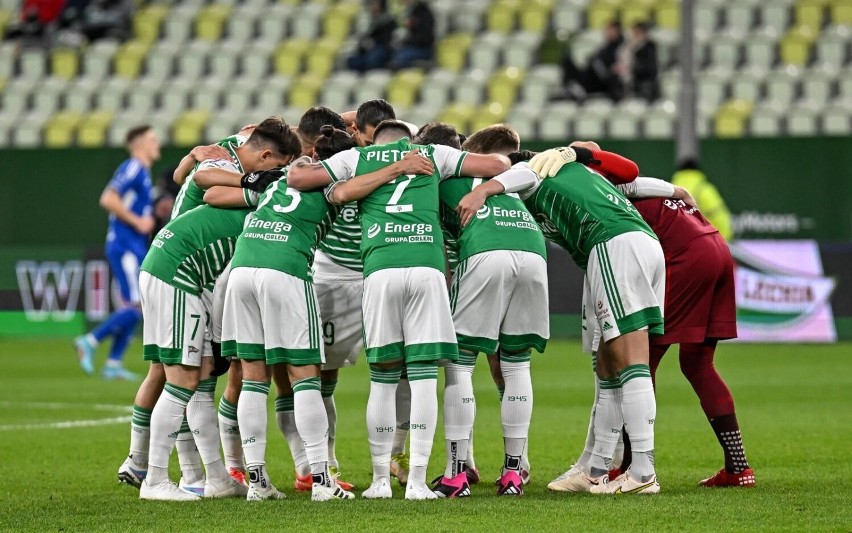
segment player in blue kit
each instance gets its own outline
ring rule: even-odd
[[[160,141],[150,125],[140,125],[129,130],[126,137],[127,146],[131,157],[120,164],[100,198],[100,205],[109,212],[109,222],[105,251],[115,281],[119,287],[122,301],[121,307],[88,334],[76,338],[74,342],[80,365],[84,372],[90,375],[94,373],[94,353],[100,342],[109,337],[114,338],[105,367],[101,371],[104,379],[135,380],[139,377],[122,367],[122,361],[135,329],[141,317],[139,286],[139,267],[148,249],[149,237],[155,223],[152,214],[152,188],[150,167],[160,156]]]

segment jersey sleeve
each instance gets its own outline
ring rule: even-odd
[[[507,171],[493,178],[504,186],[504,193],[517,193],[523,201],[533,195],[540,185],[541,180],[529,167],[527,162],[519,162]]]
[[[615,184],[630,183],[638,177],[639,173],[639,169],[635,162],[618,154],[601,150],[592,150],[593,161],[586,166],[602,174],[610,181]]]
[[[246,206],[252,207],[256,207],[258,205],[261,195],[261,193],[248,189],[243,189],[243,196]]]
[[[434,145],[433,158],[436,165],[436,169],[441,180],[451,177],[460,175],[463,162],[469,152],[462,151],[448,146],[440,145]]]
[[[144,179],[144,169],[138,161],[134,160],[130,160],[125,164],[123,164],[116,170],[107,187],[116,191],[119,195],[123,195],[129,190],[138,186]]]
[[[223,159],[219,159],[215,160],[207,160],[200,162],[196,170],[197,171],[208,169],[220,169],[240,174],[242,173],[236,163],[232,161]]]
[[[356,175],[355,174],[360,156],[360,152],[353,148],[337,154],[321,162],[321,164],[326,170],[331,178],[332,182],[347,181]]]

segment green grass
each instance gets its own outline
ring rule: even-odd
[[[474,378],[477,393],[476,458],[485,482],[473,488],[473,498],[457,501],[405,502],[397,486],[394,500],[312,503],[306,495],[292,493],[292,464],[285,444],[272,422],[267,456],[273,481],[290,496],[282,502],[204,501],[192,505],[140,501],[134,489],[116,483],[115,472],[128,450],[128,423],[69,429],[8,429],[8,425],[31,424],[122,416],[123,412],[96,410],[91,404],[131,405],[137,386],[85,377],[78,369],[68,341],[0,341],[0,465],[0,530],[72,530],[197,531],[287,529],[307,531],[418,529],[423,531],[613,529],[646,530],[852,530],[852,345],[827,346],[724,345],[720,348],[716,363],[734,393],[749,459],[757,474],[757,489],[698,489],[696,482],[722,467],[721,452],[692,391],[679,372],[675,354],[671,352],[659,372],[656,457],[663,493],[653,497],[609,497],[549,494],[545,483],[566,469],[582,448],[593,389],[589,362],[574,342],[552,342],[547,355],[533,358],[535,402],[530,451],[533,481],[521,499],[497,498],[491,482],[503,460],[497,396],[482,360]],[[365,364],[342,372],[337,394],[339,410],[338,455],[347,478],[364,489],[371,478],[364,414],[369,385]],[[443,467],[444,452],[439,429],[429,472],[436,476]],[[27,405],[34,402],[65,402],[61,408]],[[129,366],[142,372],[141,358],[131,354]]]

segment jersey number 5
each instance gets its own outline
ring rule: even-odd
[[[293,198],[289,205],[283,207],[277,204],[273,206],[273,210],[278,213],[288,213],[294,211],[298,206],[301,200],[300,192],[296,190],[288,188],[285,192],[285,195]],[[272,188],[269,189],[265,194],[263,199],[258,206],[258,210],[265,206],[272,198],[274,194],[278,191],[281,181],[277,181]]]
[[[385,209],[387,213],[396,213],[413,212],[413,204],[401,204],[399,203],[405,190],[415,176],[413,175],[406,175],[407,180],[400,181],[397,183],[393,193],[388,201]]]

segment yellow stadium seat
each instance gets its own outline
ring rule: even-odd
[[[5,9],[0,9],[0,35],[5,34],[5,28],[12,16],[11,12]]]
[[[44,138],[46,146],[55,148],[71,146],[74,141],[74,133],[81,119],[78,113],[68,111],[64,111],[56,114],[47,121],[44,127]]]
[[[848,0],[833,0],[830,6],[830,16],[832,24],[839,25],[852,25],[852,3]]]
[[[491,102],[485,104],[478,109],[471,119],[470,126],[470,131],[475,132],[489,126],[503,122],[507,115],[508,107],[498,102]]]
[[[188,110],[178,117],[172,125],[172,141],[175,145],[182,146],[191,146],[199,144],[202,140],[203,132],[206,125],[210,117],[210,112],[206,110]]]
[[[669,29],[679,29],[680,27],[681,18],[680,3],[676,1],[671,1],[669,0],[658,4],[655,9],[656,23],[658,27]]]
[[[156,41],[159,37],[161,25],[168,13],[169,7],[163,4],[150,4],[146,8],[139,10],[134,14],[132,23],[134,38],[141,41],[149,43]]]
[[[715,116],[715,132],[718,137],[741,137],[745,134],[748,121],[753,109],[753,103],[745,100],[733,100],[728,102],[719,108]]]
[[[650,8],[646,3],[638,2],[633,2],[624,6],[623,6],[620,12],[620,19],[624,28],[629,28],[634,24],[638,22],[649,22],[651,19],[651,12]]]
[[[195,29],[197,38],[209,41],[218,41],[221,37],[225,22],[230,13],[230,7],[222,4],[215,4],[207,7],[200,12],[195,21]]]
[[[473,35],[468,33],[456,33],[447,36],[438,43],[436,56],[439,67],[457,72],[460,71],[465,64],[468,49],[469,49],[473,40]]]
[[[97,147],[104,146],[106,142],[107,129],[113,117],[112,112],[102,111],[96,111],[87,116],[80,124],[77,136],[77,142],[78,146],[89,147]]]
[[[132,40],[122,45],[116,53],[114,60],[115,73],[121,77],[129,79],[134,79],[138,77],[142,63],[148,52],[148,47],[146,43],[140,41]]]
[[[410,107],[415,103],[419,88],[424,78],[424,74],[422,69],[414,68],[401,70],[389,81],[387,92],[388,99],[392,105],[405,108]]]
[[[310,54],[306,54],[304,59],[307,72],[315,75],[324,79],[328,77],[335,65],[340,42],[332,39],[322,39],[317,41],[316,40],[314,45],[310,47]]]
[[[51,65],[51,71],[54,76],[65,79],[71,79],[76,77],[78,73],[80,59],[76,50],[68,48],[59,48],[53,50],[50,55]]]
[[[821,28],[824,15],[825,2],[822,0],[798,0],[795,5],[795,23],[799,26],[806,26],[810,28],[817,34]]]
[[[278,47],[274,53],[274,67],[276,73],[291,76],[298,74],[302,71],[302,60],[311,46],[311,42],[306,39],[290,39],[285,41]]]
[[[547,0],[534,0],[525,5],[520,11],[520,26],[523,31],[542,34],[547,30],[551,15],[552,7],[552,3]]]
[[[470,132],[470,121],[477,109],[469,104],[456,103],[448,106],[442,110],[438,117],[438,121],[454,125],[459,132],[464,133]]]
[[[588,26],[593,29],[603,29],[609,23],[618,20],[618,7],[619,3],[611,0],[596,0],[594,3],[588,6],[586,11]]]
[[[316,76],[309,74],[305,74],[295,81],[289,90],[288,99],[289,106],[304,109],[309,108],[317,104],[318,95],[324,81]]]
[[[486,26],[488,30],[501,33],[507,33],[511,32],[515,29],[518,7],[518,3],[514,1],[508,1],[504,0],[493,3],[488,9],[486,16]]]
[[[799,32],[792,31],[783,37],[780,43],[780,55],[782,63],[800,66],[806,65],[810,56],[811,42]]]
[[[322,22],[324,36],[341,42],[349,36],[351,31],[352,22],[358,11],[358,6],[354,4],[341,3],[336,5],[325,12]]]
[[[519,86],[522,82],[524,77],[523,71],[515,67],[509,67],[502,69],[498,69],[489,79],[487,85],[487,93],[489,102],[497,102],[508,108],[515,102]]]

